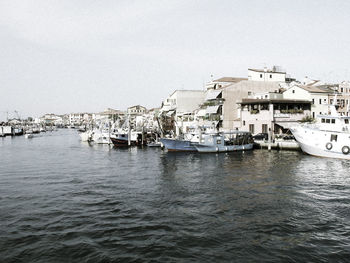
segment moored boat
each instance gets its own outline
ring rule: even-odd
[[[312,123],[295,126],[290,129],[303,152],[314,156],[335,158],[346,159],[350,159],[350,117],[339,115],[336,110],[335,105],[330,105],[330,111],[328,115],[318,115],[316,119],[317,122],[313,124]]]
[[[253,140],[251,135],[249,132],[235,131],[233,132],[229,132],[223,133],[225,132],[214,134],[206,134],[201,138],[199,143],[194,146],[198,152],[204,152],[208,153],[213,152],[229,152],[234,151],[253,150]]]
[[[195,146],[199,142],[195,142],[190,140],[186,140],[169,138],[161,138],[160,141],[168,151],[179,151],[196,152],[197,150]]]

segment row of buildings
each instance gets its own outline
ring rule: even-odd
[[[271,69],[248,69],[248,78],[225,77],[210,81],[203,90],[175,90],[168,98],[163,101],[160,111],[161,115],[167,117],[167,129],[173,129],[178,134],[179,132],[189,130],[195,123],[200,126],[209,126],[225,131],[236,130],[249,131],[254,134],[271,132],[278,134],[287,132],[290,127],[299,122],[315,119],[316,115],[328,113],[328,105],[333,103],[336,95],[338,110],[342,115],[349,115],[350,87],[350,82],[343,82],[339,84],[327,84],[317,80],[313,80],[306,77],[302,82],[292,78],[280,67],[275,66]]]
[[[225,77],[210,80],[202,90],[176,90],[164,100],[159,108],[147,109],[140,105],[129,107],[126,111],[122,111],[109,108],[102,112],[96,113],[78,113],[63,115],[47,114],[40,118],[37,122],[52,123],[58,125],[88,125],[92,123],[96,124],[108,122],[124,122],[128,120],[132,128],[144,126],[157,126],[159,123],[163,132],[177,135],[186,132],[195,127],[210,127],[222,131],[229,131],[236,130],[249,131],[254,134],[271,132],[278,134],[287,132],[288,128],[301,121],[309,121],[313,119],[319,114],[328,114],[328,105],[333,103],[335,99],[339,113],[348,117],[349,113],[350,91],[350,83],[345,81],[339,84],[328,84],[318,80],[313,80],[306,77],[301,82],[289,76],[281,67],[275,66],[271,69],[249,69],[247,78]]]

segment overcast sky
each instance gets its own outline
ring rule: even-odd
[[[40,116],[45,113],[98,112],[108,107],[122,110],[137,103],[149,107],[159,107],[162,100],[176,89],[203,89],[203,83],[209,80],[212,73],[215,79],[224,76],[247,77],[247,67],[260,68],[281,65],[293,76],[301,79],[305,76],[332,82],[350,79],[350,1],[295,1],[235,1],[179,0],[175,1],[147,0],[134,1],[130,0],[56,0],[0,0],[0,119],[4,118],[6,110],[12,115],[15,110],[22,116]]]

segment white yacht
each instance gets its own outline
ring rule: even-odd
[[[330,110],[328,115],[319,115],[316,119],[316,123],[312,124],[305,124],[291,128],[291,131],[303,151],[308,154],[316,156],[335,158],[350,159],[350,124],[349,126],[350,117],[346,116],[340,116],[336,110],[335,105],[329,105]]]

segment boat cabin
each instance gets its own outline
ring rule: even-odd
[[[232,132],[230,133],[223,133],[213,134],[203,135],[201,139],[200,138],[200,143],[202,144],[214,146],[223,146],[242,145],[252,143],[253,141],[251,133],[247,132]]]
[[[321,115],[320,115],[317,117],[321,129],[324,130],[329,130],[342,132],[346,131],[350,131],[350,117],[342,116]]]

